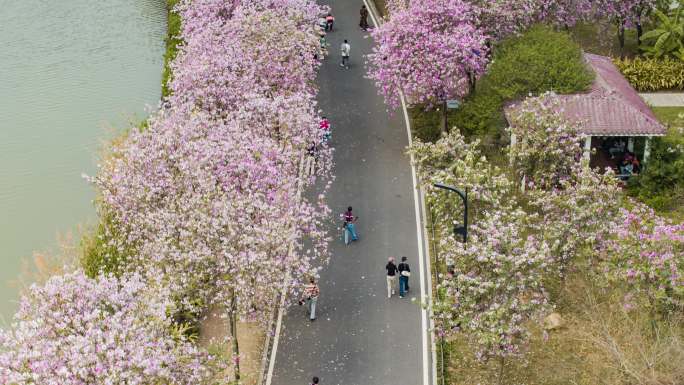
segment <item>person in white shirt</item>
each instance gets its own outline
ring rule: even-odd
[[[345,39],[343,43],[341,45],[341,51],[342,61],[340,65],[341,66],[347,68],[345,69],[349,69],[349,63],[350,49],[351,49],[350,45],[346,39]]]

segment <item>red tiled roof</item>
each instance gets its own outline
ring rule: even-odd
[[[624,77],[614,64],[611,58],[603,56],[588,53],[584,53],[585,60],[596,74],[594,82],[591,89],[591,93],[604,95],[608,94],[617,96],[636,109],[651,118],[657,120],[655,115],[646,103]]]
[[[568,120],[581,123],[581,130],[584,134],[596,136],[624,136],[647,135],[659,136],[666,133],[665,127],[654,118],[639,110],[614,95],[579,94],[581,95],[559,95],[564,115]]]
[[[667,130],[657,119],[649,107],[623,76],[608,57],[585,53],[585,59],[596,75],[590,91],[584,94],[566,95],[558,96],[561,101],[562,112],[568,120],[581,123],[581,131],[587,135],[602,136],[625,136],[642,135],[657,136],[664,135]],[[505,108],[507,119],[517,108],[517,104],[511,104]]]

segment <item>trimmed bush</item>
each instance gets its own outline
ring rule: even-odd
[[[505,121],[502,111],[505,102],[550,91],[558,93],[572,93],[586,90],[593,80],[593,75],[583,61],[581,49],[567,33],[554,31],[545,26],[535,26],[522,35],[507,39],[494,49],[494,58],[486,75],[481,78],[474,94],[467,98],[461,108],[456,113],[454,123],[467,135],[475,134],[489,136],[501,136]]]
[[[684,62],[678,59],[668,58],[661,59],[651,58],[636,58],[634,59],[614,60],[615,64],[632,86],[639,91],[655,91],[673,89],[684,89]]]

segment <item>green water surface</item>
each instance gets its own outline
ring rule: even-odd
[[[98,152],[102,143],[133,121],[138,121],[146,116],[146,106],[156,106],[160,97],[160,86],[166,24],[165,0],[0,0],[0,326],[7,324],[17,307],[18,283],[23,261],[29,261],[34,251],[56,250],[58,234],[73,233],[79,224],[93,224],[96,218],[93,205],[94,191],[80,175],[95,173]]]

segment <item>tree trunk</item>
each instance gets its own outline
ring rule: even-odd
[[[240,384],[240,374],[239,351],[239,346],[237,334],[237,300],[236,300],[234,291],[233,289],[231,299],[231,304],[229,316],[230,328],[230,332],[232,339],[232,351],[234,367],[234,375],[236,384]]]
[[[618,37],[620,49],[620,58],[624,60],[625,34],[625,30],[624,21],[620,20],[618,23]]]
[[[448,133],[448,118],[447,105],[447,101],[448,100],[444,99],[443,108],[442,123],[442,133],[444,134]]]
[[[498,381],[498,385],[502,385],[504,384],[503,380],[504,374],[504,369],[505,359],[502,355],[500,358],[499,367]]]
[[[637,44],[640,45],[641,43],[640,39],[643,34],[643,29],[641,21],[643,11],[645,11],[641,8],[639,8],[638,11],[636,23],[637,35]]]
[[[476,80],[477,82],[476,76],[474,72],[468,72],[469,88],[469,94],[471,94],[475,92],[476,84]]]

